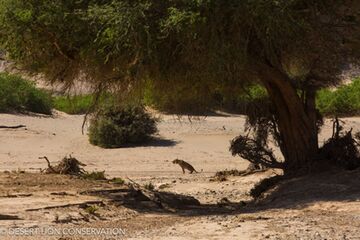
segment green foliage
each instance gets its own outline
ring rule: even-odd
[[[156,120],[147,113],[143,107],[137,106],[128,106],[122,107],[106,106],[96,114],[90,122],[89,135],[90,143],[106,148],[112,148],[121,147],[130,144],[138,144],[143,143],[149,140],[152,134],[156,133]]]
[[[178,94],[175,95],[161,92],[150,85],[145,88],[144,103],[162,111],[174,112],[193,113],[201,111],[206,112],[206,110],[217,109],[239,113],[248,115],[254,108],[254,104],[260,103],[260,102],[268,97],[266,89],[259,85],[252,85],[244,87],[241,90],[229,95],[227,90],[220,89],[216,90],[212,96],[202,103],[197,96],[190,95],[184,91],[178,90]],[[350,116],[360,114],[360,78],[353,80],[349,85],[345,85],[333,90],[326,88],[319,91],[316,98],[316,104],[321,113],[326,116]]]
[[[112,179],[111,180],[112,183],[121,185],[125,184],[125,180],[121,178],[117,177]]]
[[[56,1],[46,0],[2,0],[0,4],[0,47],[6,50],[8,57],[28,71],[42,73],[50,80],[70,83],[77,78],[87,79],[92,85],[109,88],[124,85],[134,88],[142,86],[141,82],[147,77],[154,81],[154,87],[161,92],[169,92],[161,101],[163,108],[175,108],[178,99],[171,96],[180,93],[179,99],[187,103],[198,100],[198,106],[212,104],[207,101],[218,88],[236,91],[245,82],[253,82],[257,72],[256,62],[270,62],[274,66],[287,66],[283,71],[295,77],[305,74],[307,70],[308,57],[313,56],[314,51],[325,53],[320,47],[328,45],[320,44],[316,37],[320,30],[326,40],[325,33],[331,33],[322,26],[314,23],[319,21],[310,13],[317,12],[319,16],[330,14],[332,8],[338,7],[337,0],[297,0],[285,1],[243,0],[215,1],[181,0],[177,1],[127,0],[83,0]],[[332,76],[337,77],[330,71],[323,71]],[[322,63],[320,58],[316,63]],[[327,64],[332,67],[337,64]],[[168,99],[171,103],[165,104]],[[303,53],[309,53],[307,57]]]
[[[92,105],[93,101],[93,96],[94,95],[90,94],[88,95],[67,96],[58,96],[54,97],[54,108],[60,111],[65,112],[69,114],[85,114]]]
[[[144,188],[150,191],[152,191],[156,188],[155,187],[150,181],[148,184],[147,182],[144,186]]]
[[[113,96],[110,94],[106,93],[101,95],[96,103],[94,102],[95,98],[94,94],[79,95],[71,96],[57,96],[53,98],[54,104],[54,108],[60,111],[67,112],[65,113],[72,114],[84,114],[88,112],[89,110],[94,112],[96,108],[92,109],[91,109],[94,105],[98,106],[102,106],[106,104],[108,104],[114,101]]]
[[[47,114],[51,114],[52,102],[50,94],[42,90],[36,88],[35,84],[22,78],[18,76],[5,73],[0,73],[0,112],[21,111],[28,111],[38,113]]]
[[[318,92],[317,99],[317,106],[321,113],[325,115],[332,116],[344,116],[355,115],[360,113],[360,78],[359,78],[352,81],[349,85],[345,85],[338,88],[334,90],[324,89]]]
[[[92,205],[87,207],[86,206],[85,210],[88,214],[95,215],[96,213],[99,209],[99,207],[94,205]]]
[[[89,180],[106,180],[105,171],[95,171],[91,172],[86,172],[81,175],[82,177],[83,178]]]
[[[233,111],[242,114],[248,114],[254,110],[254,104],[260,103],[263,100],[268,98],[265,88],[259,85],[251,85],[249,86],[243,87],[242,91],[238,92],[235,94],[226,94],[226,91],[220,92],[217,96],[219,100],[219,108],[225,110],[229,111]]]
[[[165,188],[169,188],[172,186],[168,183],[163,183],[165,184],[161,184],[159,187],[160,190],[167,189]]]
[[[273,109],[269,110],[270,101],[260,98],[256,106],[266,106],[256,112],[260,117],[249,117],[250,124],[257,124],[263,117],[274,126],[281,121],[278,138],[288,143],[282,145],[281,149],[289,166],[296,166],[306,158],[301,155],[307,155],[308,141],[314,139],[308,128],[311,120],[304,111],[304,104],[295,91],[304,90],[309,93],[318,86],[329,86],[339,82],[344,66],[349,64],[349,60],[358,61],[360,54],[360,26],[357,22],[360,5],[355,1],[323,0],[175,0],[164,1],[144,0],[73,0],[63,1],[41,0],[1,0],[0,5],[0,48],[5,50],[8,57],[25,70],[42,74],[52,82],[60,82],[70,86],[77,78],[86,79],[96,91],[112,89],[127,97],[128,93],[141,92],[147,79],[152,81],[152,91],[147,93],[146,102],[152,99],[164,109],[197,111],[212,108],[223,101],[230,102],[246,85],[258,83],[263,84],[272,96],[279,95],[279,99],[272,97]],[[142,140],[143,130],[131,123],[126,123],[116,117],[120,111],[112,110],[93,120],[90,132],[90,142],[102,146],[113,147]],[[300,142],[296,140],[299,134],[304,135]],[[292,121],[297,117],[304,121]],[[280,111],[291,108],[295,111]],[[305,150],[298,154],[296,149]],[[272,119],[266,118],[270,113]]]
[[[237,96],[245,83],[259,81],[259,74],[262,64],[273,66],[290,77],[301,86],[310,72],[313,78],[325,85],[338,80],[342,64],[335,64],[348,55],[349,51],[333,56],[335,50],[342,50],[337,36],[327,36],[338,32],[345,42],[349,36],[358,39],[356,34],[352,34],[354,23],[338,31],[330,31],[334,24],[345,19],[336,11],[343,8],[349,9],[345,20],[355,18],[352,14],[357,8],[337,0],[280,0],[235,0],[223,1],[209,0],[205,1],[193,0],[163,1],[141,0],[76,0],[62,1],[40,0],[2,0],[0,4],[0,47],[6,51],[8,57],[30,72],[42,73],[51,81],[66,82],[70,86],[72,81],[80,77],[91,83],[97,90],[117,86],[121,93],[125,94],[124,89],[143,87],[145,79],[151,79],[152,96],[158,108],[173,111],[184,111],[188,105],[193,112],[212,107],[219,103],[212,98],[220,92],[222,96]],[[233,105],[232,100],[225,99],[226,105]],[[328,22],[323,24],[328,15]]]
[[[88,36],[86,26],[82,27],[81,24],[84,23],[79,12],[73,12],[80,7],[87,6],[89,1],[77,1],[73,0],[67,1],[58,1],[44,0],[40,1],[34,0],[25,1],[19,0],[5,0],[0,2],[0,24],[2,28],[0,42],[2,48],[6,49],[9,57],[19,63],[29,71],[41,72],[47,75],[55,72],[59,74],[58,77],[61,78],[68,74],[74,73],[75,69],[68,69],[60,75],[59,73],[65,70],[64,65],[70,66],[69,60],[75,58],[71,48],[77,48],[82,44],[86,45],[87,37]],[[72,47],[64,47],[64,43],[69,43]],[[72,34],[75,32],[79,34]]]

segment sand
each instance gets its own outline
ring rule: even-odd
[[[166,191],[191,195],[197,198],[203,204],[215,204],[225,197],[232,202],[251,201],[248,192],[259,180],[275,174],[273,170],[244,177],[231,177],[225,182],[213,182],[209,179],[218,171],[226,169],[245,169],[248,163],[238,157],[233,157],[228,150],[230,140],[243,131],[244,117],[237,115],[225,115],[202,117],[188,121],[187,117],[180,118],[170,115],[160,115],[158,140],[145,146],[115,149],[103,149],[89,144],[87,136],[81,133],[82,115],[69,115],[57,111],[53,116],[0,114],[0,125],[26,125],[26,129],[0,129],[0,171],[16,171],[23,170],[28,173],[35,173],[46,166],[45,161],[37,157],[46,156],[54,163],[70,153],[86,165],[87,170],[105,171],[109,178],[114,177],[130,178],[142,184],[152,182],[156,188],[166,183]],[[302,184],[292,183],[285,190],[281,191],[269,202],[264,203],[265,207],[253,206],[225,214],[171,214],[143,213],[125,209],[112,209],[104,210],[104,216],[108,216],[107,220],[96,219],[92,222],[98,226],[102,224],[127,227],[129,234],[124,238],[135,239],[320,239],[360,239],[360,188],[356,181],[351,182],[350,187],[342,182],[326,183],[331,176],[327,175],[309,180],[299,180]],[[0,197],[0,205],[4,207],[0,214],[21,215],[29,205],[39,206],[97,199],[89,196],[77,196],[76,192],[86,187],[95,187],[80,183],[73,186],[66,180],[54,179],[60,183],[64,181],[69,185],[60,185],[55,188],[49,186],[53,180],[37,178],[31,188],[25,182],[31,182],[29,175],[17,173],[0,177],[0,188],[5,194],[32,193],[32,196],[14,198]],[[176,158],[183,159],[191,163],[201,174],[183,174],[179,167],[170,162]],[[46,222],[38,222],[35,215],[24,215],[25,221],[21,224],[54,224],[51,211]],[[360,118],[345,118],[346,126],[360,131]],[[331,135],[331,123],[328,119],[320,137],[320,143]],[[50,196],[50,191],[72,191],[76,196],[60,197]],[[357,179],[359,171],[346,176],[342,175],[335,179]],[[330,194],[327,198],[313,198],[319,191],[325,195]],[[1,220],[0,226],[8,226],[15,222]],[[269,207],[274,202],[280,204],[275,208]],[[346,197],[340,199],[336,198],[339,194]],[[24,183],[16,185],[22,178]],[[15,179],[13,183],[5,179]],[[124,221],[121,216],[127,216]],[[314,191],[314,184],[318,187]]]
[[[81,128],[83,119],[82,115],[75,116],[57,112],[54,117],[0,114],[0,123],[4,125],[12,125],[23,124],[27,126],[27,130],[22,129],[12,130],[1,130],[0,141],[0,154],[2,161],[0,165],[0,170],[7,170],[37,168],[46,167],[46,162],[37,158],[45,155],[52,161],[58,161],[67,154],[71,154],[87,165],[89,169],[105,170],[111,176],[127,175],[132,176],[158,176],[181,175],[180,168],[171,163],[172,159],[179,158],[189,161],[198,170],[203,170],[204,174],[210,174],[226,168],[242,168],[246,166],[245,162],[241,161],[236,157],[232,157],[228,150],[229,146],[229,141],[243,130],[244,118],[240,116],[222,117],[210,117],[194,120],[190,123],[186,117],[180,120],[175,116],[162,116],[159,125],[159,140],[152,143],[148,146],[116,149],[104,149],[91,145],[86,134],[82,135]]]

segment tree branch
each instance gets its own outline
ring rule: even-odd
[[[27,126],[23,125],[19,125],[11,126],[0,125],[0,129],[13,129],[24,128]]]

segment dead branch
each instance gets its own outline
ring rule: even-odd
[[[49,171],[51,171],[51,173],[55,173],[56,173],[56,171],[52,166],[50,163],[50,162],[46,156],[42,157],[39,157],[39,159],[45,159],[46,160],[48,165],[48,170],[47,168],[46,173],[50,173]]]
[[[102,189],[88,190],[79,192],[80,195],[109,195],[115,193],[129,193],[131,190],[124,188],[116,188],[112,189]]]
[[[339,138],[340,134],[343,129],[343,126],[340,125],[345,123],[345,122],[341,120],[340,121],[338,117],[336,117],[332,120],[333,122],[333,129],[332,138]]]
[[[104,205],[104,202],[100,200],[94,200],[90,201],[87,201],[79,203],[68,204],[62,205],[48,206],[40,208],[27,209],[24,211],[36,211],[52,209],[61,208],[76,207],[74,206],[82,207],[86,207],[88,205]]]
[[[134,190],[139,191],[146,197],[150,200],[161,205],[161,203],[157,197],[155,196],[154,191],[151,191],[142,187],[141,186],[141,185],[132,180],[133,179],[127,178],[131,183],[128,184],[129,187]]]
[[[230,150],[233,156],[238,155],[254,164],[254,166],[259,166],[269,168],[276,168],[283,169],[283,164],[277,160],[272,150],[268,148],[262,144],[258,141],[247,136],[242,136],[240,135],[232,140],[231,143]]]
[[[213,178],[212,181],[217,181],[215,180],[222,181],[226,181],[226,178],[229,176],[238,176],[242,177],[257,173],[264,172],[268,170],[268,168],[264,167],[262,167],[258,164],[250,163],[247,169],[245,170],[235,170],[237,169],[230,170],[218,171]]]
[[[344,127],[340,125],[345,123],[336,117],[333,121],[333,133],[331,138],[325,142],[323,146],[319,150],[319,158],[326,162],[326,165],[330,163],[339,167],[349,170],[353,170],[360,167],[360,155],[359,144],[357,141],[360,136],[360,133],[352,134],[352,128],[348,131],[343,131]]]
[[[54,166],[51,165],[50,162],[46,156],[42,157],[39,157],[39,159],[44,159],[47,161],[48,167],[45,171],[46,174],[57,174],[74,175],[78,176],[84,174],[85,170],[80,166],[86,166],[86,165],[82,163],[75,158],[70,155],[69,157],[64,157],[60,163],[58,165]]]
[[[188,196],[172,193],[164,192],[160,192],[146,189],[139,184],[129,178],[127,179],[131,182],[128,185],[130,188],[141,194],[151,201],[157,204],[158,206],[163,208],[169,211],[175,211],[175,209],[179,209],[188,207],[189,206],[196,206],[200,205],[200,202],[196,199],[190,196]]]
[[[13,194],[1,195],[0,198],[12,198],[25,197],[29,197],[33,195],[34,194],[28,193],[20,193],[16,194]]]
[[[19,125],[11,126],[0,125],[0,129],[13,129],[24,128],[27,126],[23,125]]]

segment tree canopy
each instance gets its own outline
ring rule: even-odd
[[[231,90],[247,81],[256,79],[256,68],[265,63],[280,69],[293,79],[298,79],[299,86],[309,75],[315,80],[310,84],[323,85],[334,83],[346,64],[350,63],[349,54],[354,54],[354,40],[358,40],[359,31],[356,1],[318,0],[307,1],[303,0],[242,0],[219,1],[211,0],[166,0],[107,1],[83,0],[56,1],[46,0],[2,0],[0,5],[1,45],[7,52],[10,58],[27,70],[43,73],[52,81],[70,81],[78,77],[85,76],[90,82],[124,83],[128,84],[129,80],[149,78],[175,83],[190,82],[193,87],[199,84],[202,89],[211,89],[213,84],[231,86]]]
[[[287,169],[296,169],[313,159],[318,147],[317,137],[318,121],[315,110],[314,95],[318,88],[339,83],[343,70],[359,60],[360,41],[360,3],[355,0],[215,0],[120,0],[0,0],[0,45],[17,65],[30,72],[41,73],[50,81],[63,82],[69,85],[78,78],[85,79],[97,89],[114,88],[123,93],[142,87],[145,81],[151,81],[155,90],[164,93],[192,95],[205,106],[210,103],[209,96],[219,89],[228,94],[240,91],[249,83],[260,83],[266,88],[272,105],[271,118],[275,123],[273,132],[278,132],[278,141],[284,156]]]

